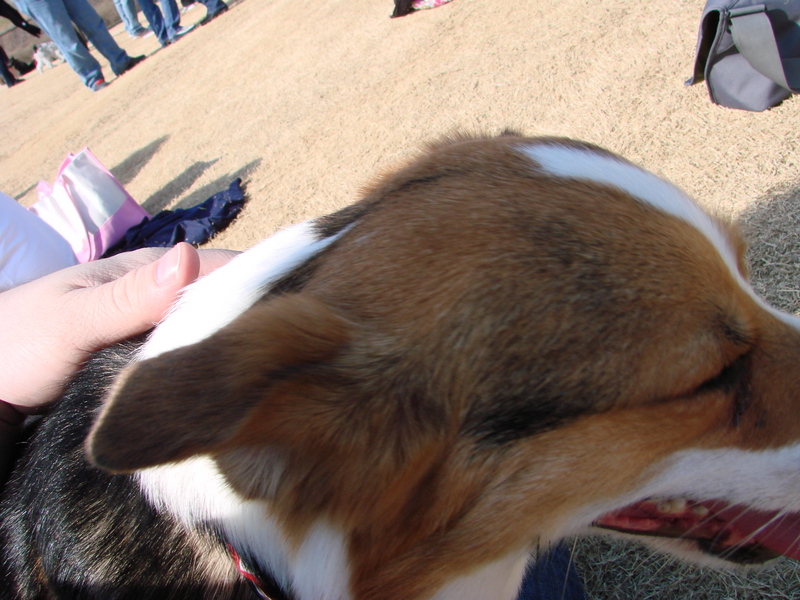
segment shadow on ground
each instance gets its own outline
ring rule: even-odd
[[[116,166],[110,169],[112,173],[120,182],[124,186],[130,183],[142,169],[153,157],[164,143],[168,140],[169,136],[162,136],[132,154]]]
[[[177,198],[190,189],[195,182],[203,175],[205,171],[216,163],[220,159],[215,159],[210,161],[203,161],[197,162],[190,166],[162,188],[141,203],[143,208],[152,215],[154,215],[167,208]],[[207,199],[205,197],[192,205]]]
[[[228,188],[230,184],[234,179],[239,178],[243,179],[243,188],[246,184],[248,175],[258,168],[263,159],[257,159],[245,165],[234,172],[223,175],[211,182],[196,190],[178,202],[173,208],[188,208],[196,205],[204,201],[213,195]]]
[[[14,195],[15,200],[19,201],[23,198],[30,192],[34,190],[38,185],[38,182],[31,185],[27,188],[18,194]]]
[[[751,271],[750,276],[754,289],[774,307],[796,314],[800,311],[800,182],[791,182],[770,191],[746,210],[739,219],[739,224],[749,244],[747,256]]]

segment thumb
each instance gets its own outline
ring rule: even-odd
[[[200,260],[197,250],[187,243],[179,243],[156,261],[132,270],[119,278],[94,288],[83,290],[94,295],[87,303],[90,321],[87,325],[87,349],[95,350],[147,331],[164,318],[172,305],[177,299],[181,289],[196,279],[200,270]]]

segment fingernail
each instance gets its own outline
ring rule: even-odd
[[[176,246],[171,249],[159,259],[155,275],[158,285],[166,285],[176,281],[180,260],[180,249]]]

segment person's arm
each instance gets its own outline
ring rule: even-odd
[[[4,17],[10,21],[16,26],[37,37],[42,33],[40,28],[27,22],[24,18],[14,7],[10,5],[4,0],[0,0],[0,17]]]
[[[70,267],[0,294],[0,346],[3,359],[0,363],[0,468],[8,463],[11,447],[17,439],[24,418],[58,397],[66,383],[95,351],[149,330],[164,317],[184,286],[230,260],[236,254],[228,251],[198,251],[188,244],[182,243],[169,250],[152,248],[134,251],[106,259]]]

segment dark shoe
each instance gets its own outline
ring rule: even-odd
[[[226,12],[229,8],[226,3],[223,7],[216,11],[217,12],[207,14],[199,23],[200,26],[205,25],[220,15]]]
[[[129,71],[137,65],[146,59],[146,55],[140,55],[138,56],[131,57],[127,65],[118,75],[119,76]]]

